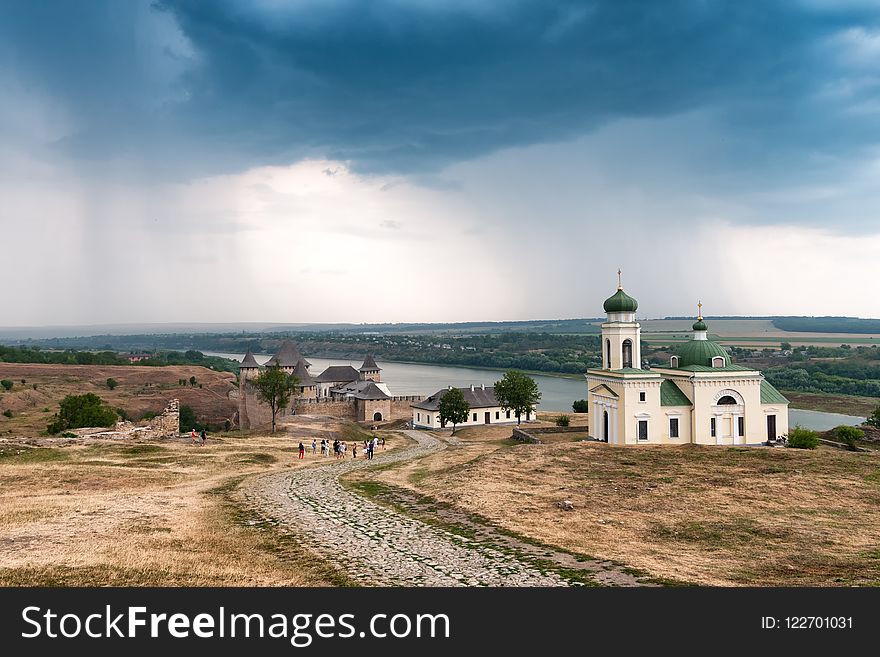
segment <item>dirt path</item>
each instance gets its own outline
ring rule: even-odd
[[[345,488],[339,480],[342,475],[356,470],[423,457],[445,448],[446,444],[423,432],[405,431],[417,444],[389,454],[379,454],[372,462],[362,459],[333,462],[321,466],[254,477],[244,482],[239,493],[247,504],[281,529],[288,529],[300,535],[309,548],[331,561],[337,561],[351,578],[368,585],[441,586],[566,586],[577,580],[566,577],[555,568],[521,556],[509,537],[498,535],[483,527],[478,538],[472,538],[434,526],[375,503]],[[638,584],[637,580],[607,562],[579,561],[561,552],[566,559],[595,574],[595,583]],[[615,576],[603,579],[600,575],[607,572]],[[562,568],[573,568],[567,561]],[[541,555],[550,556],[544,549]]]

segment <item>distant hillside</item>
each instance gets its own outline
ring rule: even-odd
[[[778,328],[785,331],[802,332],[847,333],[880,333],[880,319],[866,319],[851,317],[809,317],[780,317],[772,318],[774,325]]]

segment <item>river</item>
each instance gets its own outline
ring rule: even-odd
[[[395,395],[429,395],[450,385],[462,387],[472,384],[492,385],[504,374],[500,371],[475,368],[408,363],[378,362],[382,370],[382,378]],[[546,411],[571,411],[573,401],[587,398],[586,381],[570,378],[532,374],[542,394],[542,398],[539,408]],[[789,409],[790,426],[798,425],[820,431],[844,424],[856,425],[863,422],[866,418],[839,414],[797,409]],[[356,369],[361,366],[362,360],[331,359],[308,357],[313,374],[321,373],[328,365],[351,365]],[[207,355],[223,357],[241,361],[244,354],[203,352]],[[256,362],[263,364],[270,359],[270,355],[255,355]]]

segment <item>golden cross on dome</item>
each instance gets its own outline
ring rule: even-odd
[[[703,319],[701,311],[703,303],[702,305],[701,301],[698,301],[698,320],[702,320]]]
[[[622,273],[620,269],[617,270],[618,278],[618,289],[622,291],[621,274]]]

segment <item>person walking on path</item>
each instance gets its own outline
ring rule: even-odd
[[[192,428],[191,433],[191,444],[194,445],[196,444],[196,433],[195,428]]]
[[[311,447],[313,455],[315,455],[317,450],[317,443],[315,438],[313,438]]]
[[[384,434],[381,439],[381,444],[383,451],[385,448],[386,440]]]
[[[200,434],[201,444],[204,445],[207,439],[206,429],[202,429]]]
[[[355,441],[352,446],[352,458],[357,458],[357,444]]]
[[[304,459],[305,448],[303,443],[301,441],[299,444],[299,459]]]

